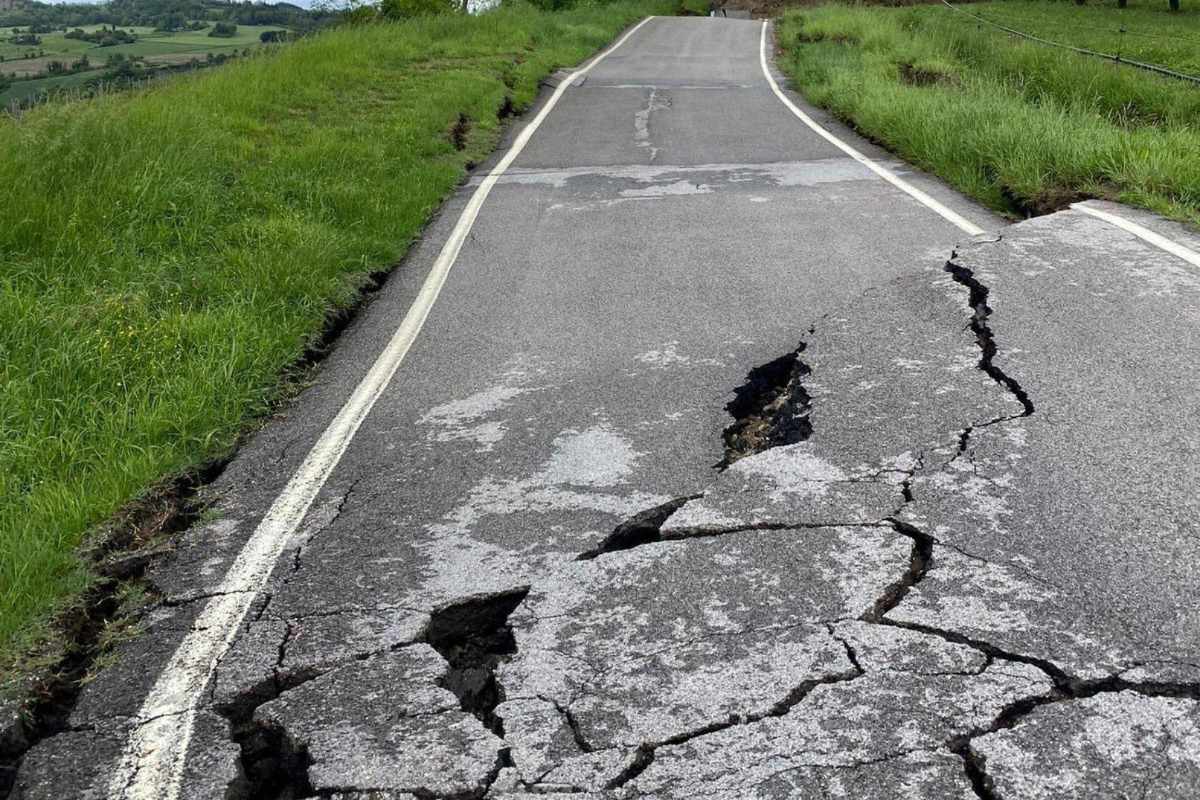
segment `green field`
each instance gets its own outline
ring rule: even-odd
[[[15,82],[7,91],[0,92],[0,110],[4,109],[12,101],[22,102],[28,98],[33,98],[44,92],[49,92],[79,88],[94,76],[90,71],[81,73]]]
[[[62,31],[40,35],[42,42],[41,46],[15,45],[7,41],[11,34],[11,29],[0,29],[0,56],[7,62],[20,59],[31,50],[43,50],[49,56],[77,57],[84,52],[101,64],[108,54],[118,51],[130,55],[146,55],[181,52],[194,53],[219,52],[258,46],[262,32],[282,29],[278,26],[261,26],[239,25],[235,36],[228,38],[214,38],[206,35],[211,26],[203,30],[169,33],[155,32],[153,28],[129,27],[121,29],[136,33],[139,39],[135,44],[100,47],[88,42],[66,38]],[[86,31],[98,30],[101,26],[81,26]],[[7,71],[4,63],[0,62],[0,71]]]
[[[64,32],[41,34],[42,44],[38,46],[15,45],[8,42],[12,29],[0,28],[0,75],[44,73],[47,61],[53,59],[69,64],[86,54],[93,69],[89,72],[68,76],[43,77],[17,81],[6,91],[0,91],[0,109],[13,101],[36,95],[45,90],[75,87],[100,74],[107,61],[115,55],[142,58],[150,65],[180,63],[194,58],[204,61],[208,54],[230,54],[261,46],[260,35],[268,30],[283,30],[278,26],[261,26],[239,25],[235,36],[228,38],[208,37],[211,24],[203,30],[191,32],[163,33],[147,27],[126,27],[121,29],[136,33],[139,41],[129,44],[101,47],[85,41],[65,38]],[[45,54],[35,59],[24,58],[31,51]],[[81,26],[86,31],[98,30],[101,25]]]
[[[353,304],[369,273],[395,263],[471,162],[481,160],[496,142],[507,98],[520,110],[533,101],[541,78],[559,66],[577,63],[641,16],[672,11],[670,4],[628,0],[549,14],[522,5],[471,18],[457,15],[333,30],[216,70],[191,73],[143,92],[38,107],[17,118],[0,119],[0,181],[7,189],[0,211],[0,565],[0,674],[46,632],[45,621],[93,580],[76,551],[89,532],[161,479],[228,453],[242,430],[288,386],[285,371],[321,333],[332,310]],[[470,121],[466,145],[458,151],[450,134],[463,115]]]
[[[1200,87],[1125,66],[1025,41],[978,22],[940,4],[901,8],[830,5],[788,12],[778,23],[781,64],[797,89],[885,146],[998,210],[1017,216],[1047,212],[1084,197],[1105,197],[1139,205],[1196,225],[1200,218]],[[1044,19],[1042,32],[1070,42],[1104,48],[1100,20],[1123,19],[1131,29],[1147,30],[1167,19],[1174,36],[1200,37],[1200,8],[1177,15],[1146,5],[1119,11],[1114,5],[1081,10],[1072,3],[1005,0],[970,4],[972,12],[1010,20],[1017,14]],[[1175,69],[1188,68],[1187,53],[1176,58],[1160,47],[1152,57]],[[1077,21],[1085,14],[1097,24],[1084,27]]]

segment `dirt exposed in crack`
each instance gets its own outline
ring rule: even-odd
[[[591,560],[603,554],[634,548],[638,546],[662,540],[661,527],[672,514],[690,500],[697,499],[703,495],[690,495],[673,499],[667,502],[640,512],[619,525],[594,548],[579,555],[576,560]]]
[[[494,711],[504,697],[495,675],[496,667],[517,652],[517,647],[508,618],[529,593],[529,587],[522,587],[505,592],[468,599],[445,607],[432,614],[423,639],[446,660],[450,667],[442,685],[458,697],[462,709],[472,714],[497,736],[504,737],[503,724]]]
[[[734,389],[734,398],[725,407],[735,421],[724,429],[725,457],[715,466],[723,470],[741,458],[778,446],[804,441],[812,434],[812,427],[809,420],[810,398],[802,384],[802,379],[812,371],[799,357],[807,345],[801,341],[796,349],[774,360],[749,370],[744,384]]]
[[[462,151],[466,148],[472,127],[472,120],[465,114],[460,112],[456,121],[447,132],[447,137],[456,151]]]

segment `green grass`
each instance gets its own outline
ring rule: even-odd
[[[1015,214],[1048,211],[1085,196],[1111,197],[1196,224],[1200,217],[1200,87],[1021,40],[975,22],[941,5],[900,8],[830,6],[786,13],[778,27],[782,66],[799,90],[900,155],[999,210]],[[972,4],[972,10],[995,15],[1035,5],[1024,1]],[[1043,15],[1061,14],[1065,27],[1077,8],[1070,3],[1049,2],[1038,4]],[[1197,16],[1183,16],[1176,29],[1182,35],[1197,34]]]
[[[466,162],[484,157],[498,137],[497,112],[510,96],[518,109],[533,101],[541,78],[555,67],[577,63],[645,14],[669,12],[674,6],[626,0],[551,14],[520,5],[478,17],[455,16],[337,30],[216,70],[188,75],[151,90],[42,107],[0,123],[0,283],[0,640],[0,671],[46,631],[45,621],[92,580],[76,551],[89,532],[161,479],[229,452],[237,435],[288,386],[284,374],[319,332],[331,310],[353,303],[369,272],[396,263],[439,203],[462,178]],[[462,113],[472,121],[467,146],[458,152],[447,134]]]
[[[1050,40],[1163,66],[1182,72],[1200,76],[1200,4],[1183,2],[1181,12],[1171,13],[1166,0],[1133,0],[1134,4],[1125,9],[1117,9],[1111,1],[1080,6],[1066,0],[1004,0],[997,2],[966,5],[965,9],[1003,25]]]

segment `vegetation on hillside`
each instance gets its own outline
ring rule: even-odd
[[[331,314],[352,304],[371,273],[395,263],[443,198],[497,141],[499,112],[526,107],[551,69],[579,62],[644,14],[670,12],[670,5],[624,0],[548,14],[525,4],[474,17],[459,14],[339,28],[222,69],[190,75],[144,92],[34,108],[19,118],[0,118],[0,181],[7,195],[0,212],[0,522],[0,672],[45,629],[46,619],[93,580],[76,549],[92,529],[162,479],[227,454],[250,419],[265,412],[287,383],[285,372],[320,334]]]
[[[36,103],[118,89],[156,77],[224,62],[259,46],[293,40],[329,26],[345,18],[343,11],[333,9],[331,3],[309,11],[289,3],[226,2],[222,0],[110,0],[106,2],[56,4],[28,2],[0,12],[0,110],[17,110]],[[110,63],[108,71],[100,71],[110,54],[137,61],[136,65]],[[80,65],[81,48],[106,49],[104,54],[95,53]],[[63,74],[91,71],[87,78],[63,81]]]
[[[1022,40],[940,5],[901,8],[830,5],[788,12],[777,25],[781,64],[797,89],[887,147],[996,209],[1017,215],[1047,212],[1084,197],[1107,197],[1149,208],[1177,219],[1200,222],[1200,87],[1102,60]],[[1079,25],[1079,8],[1063,2],[994,2],[971,4],[972,12],[998,17],[1017,12],[1038,14],[1061,41],[1095,33]],[[1165,16],[1172,20],[1173,35],[1200,38],[1200,9],[1174,13],[1158,6],[1087,10],[1121,16],[1128,28],[1157,26]],[[1188,66],[1161,49],[1154,56],[1179,70]]]
[[[261,26],[239,26],[234,23],[190,21],[179,30],[166,32],[149,27],[123,28],[98,25],[39,34],[40,45],[34,48],[15,45],[0,39],[0,72],[6,79],[0,90],[0,110],[25,107],[48,100],[77,97],[139,84],[154,77],[223,63],[229,59],[250,54],[264,44],[291,40],[299,34]],[[66,82],[55,79],[69,73],[80,73],[78,79]]]
[[[32,2],[8,11],[0,11],[0,27],[30,27],[41,32],[99,25],[122,27],[149,27],[164,31],[184,30],[192,20],[225,21],[243,25],[273,25],[305,32],[340,16],[337,11],[324,7],[308,10],[287,2],[259,3],[247,1],[227,2],[220,0],[110,0],[104,4],[72,3],[56,4]]]

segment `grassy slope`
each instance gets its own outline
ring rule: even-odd
[[[778,27],[782,67],[809,99],[830,109],[894,151],[998,209],[1014,212],[1049,210],[1082,195],[1113,197],[1200,224],[1200,90],[1191,85],[1019,40],[967,19],[939,5],[905,8],[826,6],[785,14]],[[1043,3],[1042,14],[1062,13],[1065,27],[1075,6],[1064,3]],[[997,15],[1021,4],[1004,2],[972,5],[971,9]],[[1179,17],[1179,31],[1197,33],[1197,16]]]
[[[642,0],[549,14],[515,7],[476,18],[455,17],[334,31],[275,52],[136,94],[41,108],[16,121],[0,121],[0,181],[7,193],[0,210],[0,493],[0,669],[36,636],[51,610],[84,587],[90,578],[73,552],[89,530],[162,477],[227,452],[249,418],[264,411],[281,389],[281,374],[321,329],[331,308],[351,304],[368,272],[396,262],[440,201],[461,179],[466,162],[483,157],[498,137],[497,111],[509,95],[520,109],[534,98],[540,78],[556,66],[578,62],[644,14],[669,10]],[[457,152],[446,134],[462,112],[473,121],[466,151]]]

